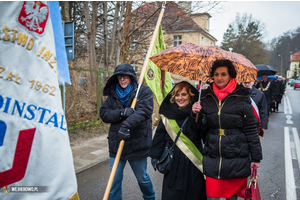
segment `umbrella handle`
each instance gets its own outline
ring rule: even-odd
[[[203,84],[201,80],[200,88],[199,89],[199,93],[198,102],[200,102],[201,96],[202,86]],[[198,120],[198,117],[199,113],[197,113],[196,116],[195,122],[199,121]]]

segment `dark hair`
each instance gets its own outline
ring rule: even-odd
[[[228,72],[230,77],[232,78],[236,78],[237,73],[236,72],[235,68],[233,64],[230,60],[218,60],[214,62],[212,67],[210,71],[210,78],[213,80],[214,73],[218,67],[225,67],[223,66],[227,67]]]

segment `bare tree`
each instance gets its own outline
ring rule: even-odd
[[[96,69],[96,57],[95,50],[96,32],[97,18],[98,2],[94,1],[93,0],[92,5],[91,9],[89,6],[89,2],[85,1],[87,2],[84,2],[84,10],[86,22],[87,37],[88,45],[88,56],[89,66],[88,64],[90,70]],[[97,74],[93,72],[90,72],[90,84],[89,84],[94,92],[92,93],[96,98],[95,94],[96,95]],[[91,18],[90,16],[90,9],[92,12]]]
[[[113,27],[111,35],[111,40],[110,45],[111,43],[111,49],[109,57],[109,66],[108,70],[110,70],[112,59],[115,51],[116,37],[117,28],[119,19],[120,18],[119,15],[120,13],[119,12],[121,4],[121,3],[122,2],[118,1],[115,7],[115,14],[113,22]]]
[[[120,54],[122,43],[121,32],[122,26],[121,28],[122,23],[122,19],[125,11],[126,2],[123,1],[121,4],[121,6],[120,17],[118,19],[117,24],[118,22],[117,27],[117,34],[116,32],[118,39],[118,43],[116,51],[116,66],[118,65],[120,61],[119,62],[120,58]]]
[[[124,21],[122,38],[122,42],[120,56],[120,62],[123,63],[125,62],[126,55],[127,49],[128,51],[129,41],[129,28],[131,20],[132,5],[132,1],[128,1],[126,5],[125,19]]]

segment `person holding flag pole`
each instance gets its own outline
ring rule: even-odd
[[[39,200],[52,199],[79,200],[76,177],[70,145],[65,114],[62,108],[61,93],[59,89],[59,82],[63,84],[67,83],[71,84],[69,75],[59,2],[35,1],[2,1],[0,5],[0,52],[0,169],[0,200]]]
[[[123,148],[135,148],[135,146],[130,144],[125,146],[125,140],[139,140],[144,143],[146,142],[142,156],[134,157],[134,159],[138,158],[142,160],[144,167],[143,169],[146,170],[147,164],[147,158],[149,149],[152,141],[152,132],[151,127],[152,123],[148,124],[151,120],[151,116],[153,109],[153,96],[149,87],[142,85],[146,69],[154,43],[165,8],[165,2],[163,2],[162,7],[151,41],[143,66],[141,71],[139,80],[137,84],[131,88],[130,84],[135,82],[134,76],[130,72],[127,62],[118,67],[130,73],[126,74],[123,70],[118,71],[116,67],[117,73],[115,71],[114,75],[109,79],[113,80],[108,82],[104,88],[112,88],[108,84],[109,82],[114,83],[118,77],[118,83],[112,85],[116,86],[115,91],[120,94],[115,95],[116,100],[121,108],[115,113],[118,115],[118,119],[115,118],[110,120],[121,120],[121,122],[118,121],[115,127],[117,133],[108,135],[119,141],[119,145],[118,149],[114,149],[114,151],[111,155],[111,166],[111,172],[105,192],[103,199],[105,200],[109,198],[112,187],[119,187],[117,186],[112,186],[117,182],[120,187],[120,176],[117,181],[114,180],[116,173],[123,175],[122,168],[118,166],[121,158],[127,155],[126,154],[122,154]],[[142,189],[143,186],[139,185],[143,193],[143,199],[155,199],[155,195],[150,178],[150,177],[147,178],[145,189]],[[144,134],[146,138],[143,138],[143,142],[141,137],[134,133],[142,124],[148,132]],[[110,106],[109,102],[103,104],[100,110],[100,116],[102,120],[110,115],[104,111],[108,108],[103,106]],[[135,91],[131,93],[136,95],[132,100],[131,96],[127,99],[128,92],[124,91],[128,88]],[[135,118],[141,123],[132,124],[131,119]],[[139,105],[142,101],[149,103],[144,107]],[[122,198],[119,191],[118,194],[118,198]],[[152,95],[145,95],[149,91]],[[126,163],[126,159],[120,162],[122,163]],[[148,101],[149,96],[151,96],[151,101]],[[110,131],[114,131],[111,126]],[[109,145],[113,144],[109,140]],[[147,175],[146,171],[142,174]],[[146,96],[148,99],[142,99]],[[111,94],[111,89],[110,92],[105,94]],[[140,121],[144,119],[144,123]],[[121,88],[118,89],[118,84]],[[123,100],[119,101],[121,97]],[[127,106],[131,104],[130,108]],[[137,138],[133,137],[137,135]],[[133,167],[132,163],[130,167]],[[111,199],[116,200],[112,197]],[[125,103],[126,107],[124,107]],[[123,106],[124,111],[122,109]]]

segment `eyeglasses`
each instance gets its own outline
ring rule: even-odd
[[[121,74],[116,77],[119,79],[123,79],[121,78],[125,79],[129,79],[131,77],[128,75]]]

